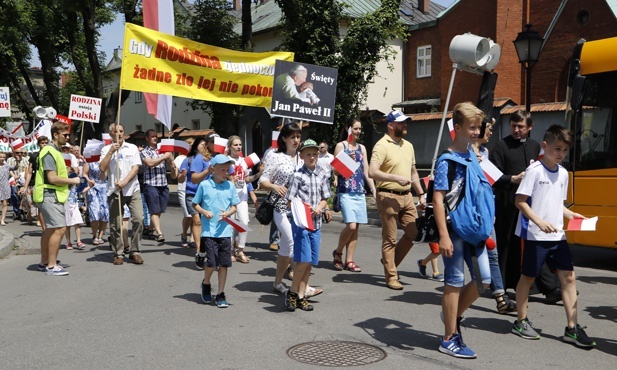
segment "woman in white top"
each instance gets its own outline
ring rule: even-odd
[[[250,171],[242,155],[242,142],[239,136],[234,135],[228,138],[228,146],[229,156],[234,162],[234,171],[232,181],[235,184],[240,203],[236,205],[237,211],[232,217],[244,224],[249,224],[248,196],[247,183],[254,181],[253,176],[249,176]],[[236,262],[249,263],[249,258],[245,255],[244,250],[247,238],[247,233],[241,233],[234,229],[233,234]]]

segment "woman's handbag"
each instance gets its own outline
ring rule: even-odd
[[[268,202],[269,195],[259,206],[255,213],[255,217],[261,225],[267,225],[271,223],[273,219],[274,205]]]
[[[341,210],[340,198],[338,193],[334,196],[332,204],[332,208],[334,212],[340,212]]]

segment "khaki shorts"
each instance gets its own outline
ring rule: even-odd
[[[65,209],[65,205],[58,202],[55,191],[44,190],[44,198],[42,203],[38,203],[36,204],[43,216],[44,221],[47,228],[60,228],[66,226]]]

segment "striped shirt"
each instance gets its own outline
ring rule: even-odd
[[[153,186],[166,186],[168,185],[166,173],[166,168],[165,161],[164,161],[155,166],[151,167],[146,165],[144,169],[144,183]],[[156,159],[162,156],[164,154],[159,154],[157,149],[148,146],[141,151],[141,158],[145,166],[145,162],[143,161],[145,158]]]
[[[321,166],[316,166],[314,172],[304,165],[294,173],[293,180],[286,197],[290,201],[296,197],[308,204],[314,209],[318,206],[321,201],[327,199],[331,196],[330,185],[328,180],[329,176]],[[313,214],[312,218],[316,229],[321,228],[321,216]]]

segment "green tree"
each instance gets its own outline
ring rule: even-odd
[[[362,104],[366,99],[368,82],[377,74],[376,65],[380,60],[389,60],[393,53],[388,44],[389,40],[406,37],[405,28],[399,17],[400,0],[382,0],[381,5],[377,10],[358,18],[343,17],[344,9],[353,0],[275,0],[283,12],[284,40],[283,47],[287,50],[295,53],[295,61],[326,66],[338,69],[338,75],[334,125],[326,129],[321,125],[311,125],[311,137],[334,144],[347,118],[358,115]],[[342,21],[349,25],[346,34],[342,38],[340,27]]]

